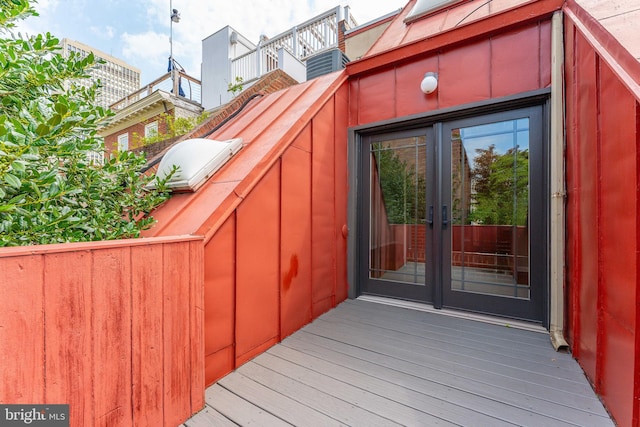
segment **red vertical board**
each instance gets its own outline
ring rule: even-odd
[[[349,87],[345,85],[336,92],[335,99],[335,136],[335,146],[334,150],[335,158],[335,230],[334,235],[336,239],[336,275],[335,279],[336,287],[335,293],[336,297],[334,304],[344,301],[347,297],[348,293],[347,270],[347,210],[348,188],[348,164],[347,160],[348,144],[347,130],[348,126],[347,115]]]
[[[281,275],[280,288],[281,312],[280,316],[281,328],[281,339],[291,334],[311,321],[311,215],[311,154],[295,147],[290,147],[282,157],[281,200]],[[310,139],[310,132],[305,131],[298,138]],[[331,280],[331,276],[323,277],[323,281]],[[314,244],[314,257],[318,255]]]
[[[439,65],[440,69],[438,87],[440,108],[450,107],[465,103],[469,103],[489,99],[491,95],[490,85],[491,79],[490,59],[491,55],[491,45],[488,39],[470,44],[456,47],[441,53]],[[416,90],[419,90],[419,82],[416,86]]]
[[[395,69],[388,69],[374,74],[368,75],[359,79],[358,99],[358,107],[359,123],[364,124],[389,119],[396,117],[395,107],[396,103],[396,94],[395,90],[396,86],[395,73]],[[419,82],[416,89],[419,90]]]
[[[189,266],[190,301],[189,305],[190,335],[189,351],[191,356],[190,367],[191,399],[191,413],[201,410],[204,406],[205,381],[204,360],[204,241],[193,241],[189,243],[189,257],[184,264]]]
[[[632,424],[636,427],[640,425],[640,336],[640,315],[637,310],[637,305],[636,307],[635,330],[635,345],[632,353],[635,363],[635,367],[633,399],[634,403]],[[636,129],[635,146],[640,148],[640,102],[636,101],[635,109],[636,123],[635,127]],[[636,216],[636,241],[640,246],[640,217]],[[640,251],[636,251],[636,272],[638,272],[638,266],[640,266]],[[640,171],[636,170],[636,188],[640,188]],[[636,197],[636,215],[640,210],[640,197]],[[637,155],[636,167],[640,168],[640,152]],[[638,290],[636,287],[636,301],[638,298]]]
[[[217,379],[220,372],[228,372],[234,369],[233,358],[221,359],[225,366],[212,366],[208,361],[220,363],[217,359],[209,357],[226,348],[233,350],[235,327],[234,319],[235,313],[235,282],[236,260],[235,239],[236,235],[235,214],[233,212],[212,238],[205,246],[204,262],[205,268],[204,275],[205,289],[204,293],[205,303],[205,353],[207,357],[206,368],[206,383],[209,384]]]
[[[540,50],[539,48],[540,56],[540,78],[539,87],[541,88],[550,87],[551,83],[552,63],[552,55],[551,51],[552,47],[552,29],[551,20],[548,20],[540,22]]]
[[[326,311],[333,305],[335,274],[335,170],[335,115],[333,97],[316,116],[313,120],[313,174],[312,235],[313,249],[312,272],[313,316],[314,318]]]
[[[636,131],[635,99],[604,62],[600,60],[599,77],[600,84],[599,91],[600,104],[601,200],[600,242],[602,285],[602,307],[604,311],[600,348],[602,372],[598,375],[602,385],[601,393],[619,425],[630,425],[632,421],[634,378],[631,374],[635,367],[633,354],[635,346],[637,269],[636,261],[637,245],[636,213],[637,193],[637,146],[632,142],[636,141]]]
[[[580,168],[578,154],[577,113],[576,69],[575,62],[575,30],[570,21],[565,20],[564,34],[565,38],[565,55],[566,59],[564,63],[565,84],[566,136],[566,180],[567,198],[566,225],[567,229],[566,248],[566,265],[567,321],[565,336],[571,347],[571,351],[576,359],[580,358],[580,354],[578,342],[580,338],[579,323],[579,299],[580,279],[579,270],[576,265],[581,256],[579,249],[581,240],[581,229],[579,225],[578,195]]]
[[[422,59],[398,66],[396,69],[396,80],[397,92],[395,109],[399,117],[436,110],[438,109],[438,99],[439,91],[437,90],[430,94],[423,93],[420,89],[420,85],[426,72],[438,72],[438,57],[436,55]]]
[[[9,306],[4,305],[0,313],[0,393],[0,403],[23,404],[44,402],[44,325],[43,276],[43,262],[40,254],[18,258],[0,258],[0,293],[4,301],[12,301]]]
[[[46,313],[45,322],[45,346],[47,354],[45,366],[46,374],[46,391],[45,402],[55,404],[70,404],[70,425],[91,425],[93,421],[93,402],[91,394],[86,391],[93,389],[92,357],[91,314],[92,310],[91,287],[91,254],[87,252],[48,253],[44,258],[44,275],[46,282],[44,289]]]
[[[157,267],[164,265],[162,245],[131,247],[132,277],[132,345],[133,382],[133,421],[135,426],[158,426],[163,425],[163,375],[164,371],[163,336],[163,278],[162,269]]]
[[[359,96],[359,79],[353,79],[348,82],[349,87],[348,110],[349,126],[356,126],[360,124],[359,113],[359,104],[358,100]]]
[[[190,329],[189,311],[190,301],[190,275],[185,273],[184,267],[189,265],[190,248],[187,242],[164,245],[163,261],[164,333],[164,420],[165,426],[174,426],[184,422],[184,413],[189,413],[191,406],[191,382]]]
[[[97,250],[93,252],[92,274],[93,278],[92,289],[93,315],[92,321],[93,333],[93,370],[94,426],[126,425],[132,421],[131,368],[131,291],[130,249],[120,248]]]
[[[600,60],[600,90],[601,178],[602,218],[601,227],[603,239],[601,248],[604,282],[604,309],[625,328],[631,331],[635,329],[636,306],[635,295],[637,278],[635,254],[637,250],[636,233],[636,204],[637,190],[635,185],[637,170],[636,159],[638,147],[634,143],[636,135],[635,99],[604,62]]]
[[[532,90],[539,89],[540,55],[536,54],[540,49],[540,30],[538,24],[508,32],[491,38],[491,97],[496,98]]]
[[[236,363],[239,365],[277,342],[279,333],[279,298],[280,258],[279,248],[280,232],[280,164],[276,163],[246,198],[237,209],[236,252]]]
[[[235,348],[232,346],[228,346],[212,354],[205,356],[205,385],[209,386],[233,370],[235,365]]]
[[[597,357],[598,315],[599,311],[598,300],[599,279],[598,204],[598,142],[596,84],[596,58],[592,49],[582,37],[576,34],[576,82],[575,93],[577,97],[577,159],[580,173],[576,191],[578,200],[577,213],[581,233],[580,237],[579,258],[575,260],[575,266],[578,270],[579,281],[579,321],[580,339],[579,343],[580,363],[592,382],[596,383]]]

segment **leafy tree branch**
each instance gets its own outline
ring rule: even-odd
[[[0,246],[39,244],[135,237],[154,222],[147,214],[169,196],[163,182],[158,183],[157,190],[146,190],[146,184],[157,178],[137,173],[145,163],[145,157],[128,152],[118,153],[101,165],[91,161],[89,154],[104,151],[103,144],[96,132],[98,124],[112,113],[94,104],[98,86],[85,87],[78,83],[87,77],[87,70],[96,64],[95,56],[63,58],[59,49],[59,40],[48,33],[25,38],[13,31],[16,21],[36,14],[29,0],[0,0]]]

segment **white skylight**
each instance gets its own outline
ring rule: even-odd
[[[172,147],[163,157],[158,168],[157,175],[161,180],[168,175],[174,166],[178,166],[178,170],[170,179],[168,186],[174,190],[181,190],[194,191],[219,169],[236,153],[242,148],[242,139],[238,138],[225,141],[220,141],[201,138],[194,138],[179,143]]]
[[[407,16],[403,22],[409,22],[414,21],[437,10],[461,1],[462,0],[417,0],[417,1],[410,13]]]

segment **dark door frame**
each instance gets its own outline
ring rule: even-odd
[[[543,290],[549,285],[544,275],[548,276],[548,263],[547,256],[549,239],[544,234],[549,222],[548,206],[545,195],[549,193],[546,176],[548,176],[548,158],[545,154],[545,149],[548,145],[548,139],[544,138],[544,123],[543,106],[539,105],[515,109],[444,122],[441,134],[446,135],[456,128],[518,119],[527,117],[530,121],[529,128],[530,132],[529,158],[531,162],[529,173],[529,211],[535,208],[536,214],[529,216],[530,248],[537,248],[529,251],[529,266],[542,266],[538,268],[529,268],[530,282],[538,285],[530,287],[531,293],[529,300],[498,297],[484,294],[461,292],[455,292],[449,289],[443,289],[442,300],[436,302],[443,307],[468,310],[493,315],[499,312],[504,316],[525,320],[542,322],[544,301]],[[442,141],[442,168],[438,171],[442,176],[442,198],[450,199],[450,185],[445,185],[451,173],[451,150],[444,149],[444,141]],[[445,230],[443,226],[440,244],[442,255],[451,253],[451,239],[443,238],[451,232],[451,227]],[[443,258],[441,283],[443,288],[451,282],[451,271],[448,260]],[[494,307],[493,311],[484,311],[482,307]],[[449,202],[441,200],[443,206]],[[540,146],[533,143],[540,141]]]
[[[366,288],[366,294],[390,296],[418,302],[433,302],[434,288],[433,290],[434,277],[428,273],[435,271],[433,259],[433,248],[430,244],[425,247],[425,268],[427,273],[424,285],[395,282],[391,286],[389,281],[368,278],[368,271],[363,268],[359,270],[358,283],[361,287],[361,292]],[[425,152],[426,172],[435,175],[435,151],[433,126],[372,134],[362,137],[361,144],[368,147],[372,144],[392,138],[408,138],[425,136]],[[369,182],[370,175],[369,167],[364,165],[369,163],[369,151],[362,149],[361,154],[361,161],[358,171],[360,175],[360,182]],[[362,236],[368,236],[370,227],[370,215],[362,215],[357,225],[357,235]],[[434,182],[427,179],[426,197],[427,201],[434,197],[435,187]],[[367,264],[370,256],[369,251],[359,250],[359,266]],[[369,199],[360,197],[359,208],[363,212],[370,210],[363,205],[368,205]],[[430,241],[434,230],[425,223],[426,240]]]
[[[550,126],[549,115],[550,105],[549,101],[551,92],[550,87],[506,97],[477,102],[439,110],[422,113],[401,118],[376,122],[348,128],[348,157],[349,179],[348,212],[348,231],[347,261],[350,298],[355,298],[361,294],[359,273],[363,261],[359,255],[361,226],[360,210],[358,194],[369,184],[361,177],[359,164],[362,154],[362,141],[364,137],[374,134],[429,127],[446,122],[529,107],[541,106],[544,144],[544,166],[543,176],[545,195],[549,193],[549,154]],[[549,298],[549,268],[548,249],[544,244],[544,267],[540,273],[545,283],[542,287],[542,325],[548,328],[550,307]],[[548,197],[543,197],[544,206],[539,207],[544,210],[545,224],[544,234],[549,242],[549,208]],[[437,291],[434,295],[435,307],[438,309],[441,296]],[[440,283],[442,279],[440,269],[436,269],[434,279]],[[442,132],[436,131],[434,137],[439,138]],[[440,180],[436,185],[443,185]],[[436,155],[441,155],[441,150]]]

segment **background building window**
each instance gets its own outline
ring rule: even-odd
[[[147,138],[155,136],[158,134],[158,123],[159,122],[155,121],[145,125],[144,135],[146,139]]]
[[[128,133],[123,134],[118,136],[117,150],[120,151],[127,151],[128,149]]]

